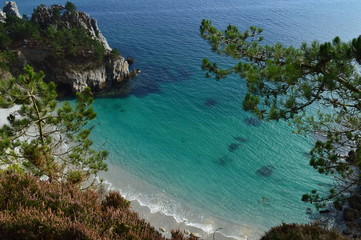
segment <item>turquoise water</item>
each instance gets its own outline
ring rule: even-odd
[[[198,226],[209,232],[221,227],[224,234],[238,237],[257,236],[267,229],[282,222],[309,222],[311,217],[305,213],[308,205],[301,202],[301,195],[314,188],[327,187],[328,180],[313,171],[305,155],[313,145],[311,137],[292,134],[292,128],[284,122],[257,122],[252,115],[242,110],[242,99],[245,93],[245,83],[235,75],[219,82],[205,78],[200,68],[201,58],[208,57],[226,66],[233,62],[229,59],[217,56],[209,50],[209,46],[199,36],[199,24],[203,18],[212,19],[216,26],[223,28],[230,23],[246,28],[251,25],[256,25],[264,28],[267,41],[288,44],[298,44],[315,39],[326,41],[338,35],[347,41],[361,33],[360,16],[361,2],[341,0],[287,0],[256,0],[181,1],[159,0],[150,1],[142,0],[127,1],[123,0],[111,0],[93,1],[78,0],[73,2],[82,10],[97,18],[100,27],[112,47],[117,47],[123,55],[135,58],[135,67],[143,71],[132,83],[127,95],[96,99],[94,106],[97,113],[93,138],[98,147],[109,149],[110,172],[103,175],[129,199],[136,199],[153,210],[174,216],[178,221],[186,221],[190,224]],[[29,13],[38,2],[17,1],[22,13]],[[265,174],[272,172],[271,176],[261,176],[257,171],[263,167]],[[41,1],[47,4],[64,3],[60,1]]]

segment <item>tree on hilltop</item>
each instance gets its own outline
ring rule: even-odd
[[[361,77],[360,73],[361,57],[361,36],[349,42],[343,42],[338,36],[331,42],[320,43],[316,41],[309,44],[304,43],[298,48],[285,46],[279,43],[272,45],[263,44],[262,29],[253,26],[244,32],[238,30],[237,26],[229,25],[225,31],[220,31],[208,20],[203,20],[200,27],[201,36],[211,45],[213,51],[221,55],[225,55],[239,61],[236,65],[227,69],[222,69],[215,63],[211,63],[208,59],[204,59],[202,67],[208,77],[213,76],[217,79],[225,78],[230,74],[237,74],[242,78],[246,80],[247,90],[243,103],[243,108],[254,113],[260,118],[267,120],[291,120],[296,127],[296,133],[309,133],[321,136],[310,152],[310,165],[322,174],[331,174],[337,179],[337,186],[324,196],[319,194],[317,190],[303,196],[303,201],[315,203],[317,207],[324,207],[327,202],[332,200],[336,204],[340,204],[344,195],[352,191],[354,187],[360,184],[360,175],[354,171],[361,166]]]
[[[25,74],[15,79],[0,81],[0,107],[6,108],[17,105],[21,108],[8,115],[8,123],[0,127],[0,164],[6,164],[12,167],[29,170],[37,176],[47,176],[51,180],[65,180],[75,184],[83,182],[83,186],[93,183],[94,178],[99,171],[107,170],[104,161],[108,153],[104,151],[97,151],[91,148],[93,143],[89,138],[92,128],[88,123],[96,116],[91,105],[93,101],[92,95],[89,89],[77,94],[75,105],[65,102],[59,106],[57,100],[56,85],[51,82],[46,84],[43,80],[44,76],[43,72],[37,73],[28,65],[24,69]]]
[[[75,5],[71,2],[67,1],[65,5],[65,9],[70,12],[72,12],[76,10],[77,9]]]

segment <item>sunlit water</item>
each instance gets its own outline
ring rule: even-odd
[[[223,28],[231,23],[244,29],[251,25],[262,27],[267,41],[272,43],[278,41],[287,45],[298,45],[303,41],[319,40],[328,41],[338,34],[347,41],[361,33],[361,1],[331,0],[220,0],[216,1],[194,0],[175,1],[167,0],[105,0],[99,1],[73,0],[79,9],[88,13],[97,19],[100,27],[112,47],[117,47],[123,55],[135,58],[135,67],[143,71],[132,83],[127,96],[96,99],[94,106],[98,116],[94,123],[93,139],[97,147],[109,150],[110,172],[103,175],[129,199],[136,199],[154,211],[160,211],[210,232],[222,226],[224,234],[240,237],[260,234],[267,229],[282,222],[309,222],[310,218],[305,209],[310,206],[301,202],[301,195],[315,188],[326,188],[329,181],[318,174],[308,165],[306,154],[312,146],[312,139],[306,136],[292,135],[292,128],[283,122],[261,122],[242,110],[242,99],[245,93],[245,82],[235,75],[219,82],[205,78],[200,66],[202,58],[208,57],[228,67],[232,60],[214,55],[199,35],[199,24],[203,18],[211,19],[217,27]],[[39,2],[22,0],[17,2],[22,12],[28,14]],[[41,1],[46,4],[65,4],[61,1]]]

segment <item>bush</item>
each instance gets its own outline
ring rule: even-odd
[[[260,239],[263,240],[332,240],[345,240],[349,239],[339,233],[333,230],[327,230],[318,226],[313,225],[309,224],[304,225],[298,224],[287,224],[283,223],[282,225],[272,228]]]
[[[65,7],[66,10],[70,12],[75,11],[76,10],[76,6],[71,2],[67,1],[69,2],[66,2]]]
[[[35,177],[8,171],[0,173],[0,231],[2,239],[72,239],[87,240],[110,239],[139,239],[158,240],[165,239],[164,237],[135,213],[129,210],[129,203],[120,196],[119,193],[112,192],[101,202],[101,196],[91,190],[81,191],[75,186],[68,183],[48,182],[40,181]]]

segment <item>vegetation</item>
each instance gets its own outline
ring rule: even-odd
[[[260,240],[285,240],[283,239],[292,240],[331,240],[329,239],[336,240],[347,240],[347,238],[334,230],[329,231],[325,229],[318,226],[307,224],[308,225],[288,224],[283,223],[281,226],[274,227],[267,232]]]
[[[213,75],[219,80],[230,74],[237,74],[246,81],[248,91],[244,98],[243,109],[254,112],[258,117],[267,120],[291,120],[296,127],[296,132],[314,134],[319,138],[310,152],[310,165],[322,174],[332,174],[337,181],[335,189],[330,189],[329,194],[323,195],[319,194],[317,190],[303,196],[302,200],[311,203],[315,203],[316,207],[324,207],[328,201],[333,201],[337,206],[341,204],[344,196],[355,190],[355,186],[360,185],[360,176],[356,170],[361,166],[361,76],[359,71],[361,62],[361,36],[349,42],[343,42],[338,36],[331,42],[320,43],[315,41],[310,44],[304,43],[298,48],[284,46],[279,43],[272,45],[263,44],[262,28],[252,27],[244,32],[239,31],[237,27],[229,25],[225,31],[220,31],[208,20],[203,20],[200,27],[201,36],[208,41],[214,51],[219,54],[229,56],[238,61],[236,65],[228,69],[220,69],[216,63],[212,63],[207,59],[203,59],[203,69],[208,77]]]
[[[157,240],[164,239],[161,234],[128,208],[129,202],[124,199],[117,192],[111,192],[104,197],[91,190],[81,191],[72,184],[63,182],[52,182],[42,181],[32,176],[11,172],[2,172],[0,175],[0,230],[2,239],[35,239],[74,239],[83,240],[116,239],[140,239]]]
[[[35,9],[30,19],[26,17],[22,19],[12,16],[8,16],[5,23],[0,23],[0,51],[3,52],[15,49],[21,46],[30,46],[36,49],[44,49],[54,53],[54,56],[61,60],[78,58],[99,61],[105,57],[106,51],[103,45],[98,41],[94,39],[89,35],[84,28],[74,26],[70,27],[65,23],[71,21],[72,15],[76,9],[75,5],[67,1],[65,12],[61,13],[59,9],[55,8],[52,9],[52,14],[46,23],[39,20],[42,13],[42,5]]]
[[[66,10],[70,12],[75,11],[76,10],[76,6],[71,2],[67,1],[69,2],[66,2],[65,7]]]
[[[57,95],[54,82],[48,84],[43,81],[44,76],[42,72],[36,73],[28,66],[24,68],[25,74],[15,79],[0,81],[0,107],[10,107],[15,104],[20,105],[20,109],[11,113],[8,117],[9,124],[0,127],[0,164],[6,164],[29,171],[38,176],[46,175],[51,180],[65,180],[74,184],[84,184],[84,181],[89,180],[88,184],[92,184],[95,176],[100,171],[107,170],[104,161],[107,156],[107,151],[97,151],[91,148],[92,142],[89,138],[92,128],[88,122],[96,117],[91,105],[93,100],[89,89],[77,94],[77,101],[74,105],[67,102],[59,106],[56,100]]]

